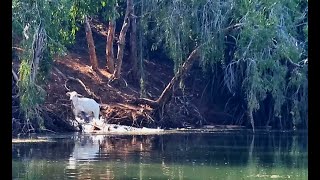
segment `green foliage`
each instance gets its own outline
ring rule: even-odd
[[[177,72],[177,69],[181,66],[183,62],[189,55],[193,49],[203,43],[207,43],[201,50],[202,58],[201,63],[203,66],[204,70],[209,66],[223,59],[224,39],[224,34],[221,30],[227,23],[227,17],[230,12],[229,8],[231,1],[225,1],[221,2],[213,1],[207,2],[209,1],[169,1],[162,0],[158,1],[148,1],[147,12],[152,12],[153,12],[148,21],[144,24],[144,28],[150,33],[146,34],[155,38],[155,43],[152,47],[152,49],[156,49],[163,41],[169,57],[174,61],[174,71]],[[150,21],[155,23],[150,24]]]
[[[307,117],[308,117],[307,113],[308,108],[306,105],[308,102],[308,82],[307,78],[304,74],[306,70],[307,69],[303,69],[300,73],[297,69],[292,72],[288,82],[287,89],[288,92],[291,91],[290,93],[286,93],[290,96],[288,97],[291,101],[291,103],[292,109],[289,111],[292,116],[293,123],[294,127],[295,127],[307,122]]]
[[[69,16],[71,20],[72,30],[72,34],[75,34],[79,29],[79,27],[84,21],[85,16],[96,16],[101,15],[106,21],[115,19],[119,17],[119,13],[117,11],[116,7],[118,3],[118,0],[88,0],[73,0],[72,5],[70,9]]]
[[[52,56],[49,52],[51,51],[47,49],[44,52],[43,58],[42,61],[40,61],[38,74],[37,79],[37,83],[38,81],[41,85],[45,83],[47,80],[50,73],[53,62],[53,60]]]
[[[42,118],[40,114],[41,104],[44,102],[46,95],[45,91],[41,87],[41,80],[37,80],[36,82],[33,82],[31,77],[32,71],[31,65],[32,61],[32,56],[33,56],[31,47],[33,39],[33,35],[27,40],[22,40],[22,44],[25,50],[21,56],[21,62],[19,70],[19,81],[18,83],[19,89],[20,107],[25,116],[26,121],[37,120],[37,122],[33,124],[36,125],[41,129],[45,128],[44,127],[44,123]],[[41,66],[38,72],[42,75],[36,78],[42,77],[42,83],[45,78],[45,74],[48,73]],[[42,61],[40,61],[40,64],[45,63]]]
[[[265,99],[267,91],[271,93],[275,101],[274,106],[274,115],[281,118],[283,113],[281,109],[283,105],[287,100],[289,93],[285,90],[292,84],[298,85],[302,83],[300,80],[287,82],[286,76],[289,70],[286,63],[280,63],[281,59],[290,60],[296,63],[302,59],[302,54],[305,53],[305,42],[299,42],[296,28],[297,18],[299,18],[300,11],[298,1],[269,1],[265,2],[259,1],[238,1],[239,4],[244,4],[243,8],[238,9],[238,14],[242,17],[241,22],[246,23],[239,34],[237,41],[237,49],[235,53],[236,58],[251,62],[252,60],[257,66],[254,72],[247,74],[247,78],[252,79],[249,83],[242,85],[246,90],[248,99],[247,100],[249,108],[255,110],[259,110],[259,104]],[[299,116],[299,111],[297,107],[299,100],[294,97],[292,109],[288,110],[294,114],[294,122],[304,117]],[[299,74],[303,77],[306,77],[306,74]],[[249,65],[247,69],[252,69]]]
[[[67,14],[71,6],[68,0],[56,1],[47,0],[41,1],[23,1],[13,0],[12,5],[12,17],[13,35],[17,35],[13,38],[23,39],[23,33],[22,33],[27,24],[30,24],[29,30],[27,32],[30,38],[33,34],[39,23],[42,22],[46,30],[48,38],[48,43],[51,55],[58,53],[61,53],[65,51],[65,45],[73,42],[74,38],[74,34],[72,34],[70,30],[71,28]]]
[[[19,91],[20,97],[20,106],[22,110],[25,114],[26,119],[34,118],[38,118],[40,117],[38,113],[39,108],[39,104],[43,104],[45,96],[46,95],[44,90],[38,86],[37,86],[32,82],[30,77],[31,73],[31,67],[29,62],[25,59],[23,59],[21,63],[19,72],[20,76],[19,87],[20,87]]]
[[[292,119],[284,119],[294,124],[301,122],[306,122],[307,102],[307,67],[301,68],[295,68],[293,73],[287,62],[300,63],[307,57],[308,28],[307,23],[307,16],[308,12],[307,1],[291,0],[278,1],[274,0],[267,1],[255,0],[237,0],[215,1],[209,0],[191,1],[183,1],[177,0],[171,1],[160,0],[156,1],[148,1],[147,12],[152,12],[151,16],[147,13],[148,19],[143,27],[149,32],[147,36],[151,36],[156,40],[151,50],[156,49],[160,44],[164,44],[168,55],[174,62],[176,71],[194,48],[202,44],[200,63],[205,71],[211,70],[218,71],[216,64],[222,64],[225,71],[224,77],[225,83],[232,94],[237,93],[246,100],[248,110],[255,112],[259,110],[268,93],[271,93],[274,102],[272,115],[282,118],[290,113],[293,114]],[[226,49],[225,38],[226,34],[236,39],[235,50],[231,56],[231,62],[225,62],[224,53]],[[282,107],[289,101],[292,105],[290,110],[284,112]]]
[[[57,54],[65,52],[65,45],[71,44],[74,39],[74,34],[69,30],[71,29],[70,22],[67,15],[71,6],[68,0],[56,1],[47,0],[41,1],[21,1],[13,0],[12,5],[12,30],[13,34],[12,38],[15,43],[15,46],[21,47],[24,51],[20,56],[21,62],[19,70],[19,89],[20,107],[25,116],[25,120],[35,125],[41,129],[44,128],[44,121],[41,115],[41,105],[45,101],[46,93],[41,86],[45,83],[49,74],[52,63],[53,62],[52,57]],[[32,68],[33,52],[32,43],[34,39],[34,35],[40,23],[45,29],[48,41],[39,63],[39,67],[35,82],[31,79]]]

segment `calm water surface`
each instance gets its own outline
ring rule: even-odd
[[[169,179],[200,180],[213,179],[220,180],[257,179],[298,179],[304,180],[308,179],[308,153],[307,133],[294,133],[266,132],[262,131],[254,135],[248,132],[225,132],[203,133],[185,133],[154,135],[94,135],[72,134],[55,136],[35,135],[41,138],[49,138],[50,142],[24,143],[12,143],[12,164],[13,168],[12,175],[13,179],[129,179],[151,179],[156,180]]]

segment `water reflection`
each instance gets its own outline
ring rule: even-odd
[[[264,132],[254,135],[243,132],[235,132],[231,133],[208,133],[186,134],[142,135],[127,135],[123,136],[107,135],[70,135],[69,137],[56,139],[56,142],[46,143],[29,143],[13,144],[13,178],[32,179],[36,178],[57,179],[73,178],[78,179],[243,179],[252,178],[275,179],[307,179],[308,161],[307,134],[294,135],[289,133],[276,133]]]

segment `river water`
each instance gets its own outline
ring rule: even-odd
[[[34,135],[39,139],[49,140],[45,142],[12,143],[12,179],[92,179],[147,179],[160,180],[165,179],[204,180],[211,179],[220,180],[257,179],[295,179],[304,180],[308,179],[308,148],[307,133],[299,133],[260,131],[254,135],[247,131],[232,131],[228,132],[213,132],[171,133],[159,135],[86,135],[82,134],[44,135]]]

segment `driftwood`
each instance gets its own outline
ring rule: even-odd
[[[113,124],[109,124],[103,123],[98,125],[98,124],[90,122],[91,123],[86,123],[82,125],[82,130],[87,133],[102,133],[121,134],[156,134],[164,132],[164,130],[163,129],[155,128],[144,128],[146,127],[141,128],[137,128],[130,126],[121,125]]]
[[[104,115],[104,118],[107,119],[108,123],[119,123],[125,125],[137,126],[141,126],[144,124],[146,125],[153,121],[154,121],[151,114],[153,109],[147,106],[141,106],[143,105],[137,106],[128,104],[116,103],[115,104],[111,104],[106,107],[108,108],[101,108]]]

